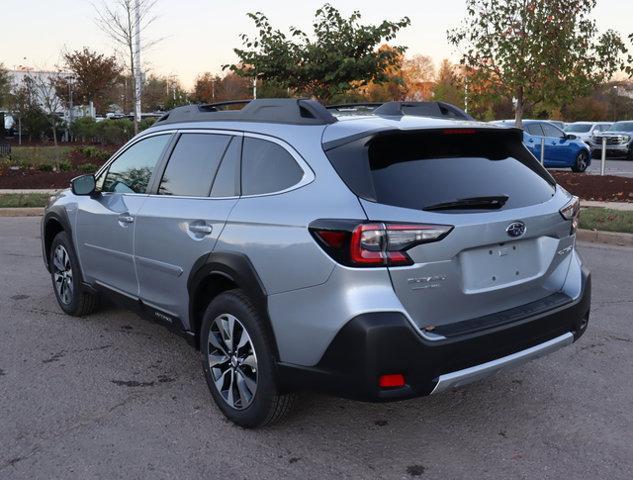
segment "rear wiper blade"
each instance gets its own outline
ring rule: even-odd
[[[426,211],[449,210],[454,209],[501,209],[509,198],[510,197],[503,195],[498,196],[488,196],[464,198],[453,201],[440,203],[428,206],[422,209]]]

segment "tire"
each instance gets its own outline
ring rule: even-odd
[[[208,387],[218,407],[227,418],[241,427],[254,428],[265,426],[279,421],[291,411],[296,398],[295,393],[281,394],[277,388],[275,351],[272,337],[257,310],[243,291],[237,289],[222,293],[212,300],[205,312],[201,328],[200,341],[203,368]]]
[[[581,150],[577,155],[575,162],[571,169],[573,172],[580,173],[585,172],[588,166],[589,162],[589,154],[585,150]]]
[[[633,161],[633,146],[632,144],[629,148],[628,154],[626,158],[627,158],[627,160]]]
[[[52,241],[49,258],[49,266],[54,292],[60,308],[67,314],[80,317],[90,314],[98,307],[98,297],[84,288],[81,281],[82,276],[77,258],[70,240],[65,232],[59,232]]]

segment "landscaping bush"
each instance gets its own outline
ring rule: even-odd
[[[38,170],[42,171],[43,172],[50,172],[54,170],[54,168],[53,164],[47,163],[42,163],[37,166]]]
[[[79,166],[79,170],[84,173],[92,173],[96,172],[99,167],[96,165],[91,163],[87,163]]]
[[[76,152],[88,158],[91,158],[96,160],[103,161],[107,160],[111,155],[111,153],[107,151],[94,146],[83,146],[77,148]]]
[[[59,170],[62,171],[70,171],[73,169],[73,165],[68,161],[61,161],[58,165]]]

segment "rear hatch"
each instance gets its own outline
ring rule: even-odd
[[[359,198],[369,220],[375,222],[452,226],[450,233],[437,241],[417,245],[406,251],[413,265],[389,267],[393,287],[411,319],[423,330],[448,333],[455,324],[463,325],[469,320],[490,318],[498,313],[540,303],[550,305],[565,282],[573,241],[569,222],[558,211],[570,200],[567,192],[557,188],[555,181],[523,146],[520,130],[481,128],[452,129],[384,132],[330,148],[326,153],[338,173]]]

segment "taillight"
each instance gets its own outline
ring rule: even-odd
[[[382,222],[370,223],[360,223],[344,220],[317,220],[310,225],[310,231],[327,253],[340,263],[350,266],[359,267],[404,266],[414,264],[406,251],[417,245],[443,239],[454,227],[447,225],[395,224]]]
[[[560,213],[562,217],[566,220],[571,220],[571,229],[570,234],[574,234],[578,227],[579,222],[580,206],[580,202],[578,196],[573,196],[571,200],[564,206],[560,209]]]

